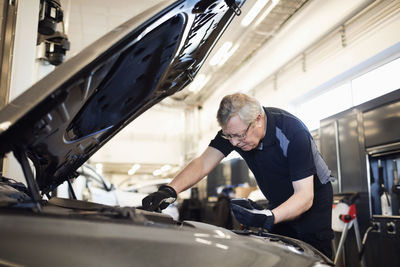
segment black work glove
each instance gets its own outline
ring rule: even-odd
[[[238,221],[240,223],[246,226],[255,227],[261,227],[269,231],[270,231],[274,223],[274,215],[271,210],[263,209],[258,205],[254,202],[247,199],[242,198],[238,199],[231,199],[231,208],[235,217]]]
[[[162,185],[157,192],[154,192],[142,199],[142,203],[143,209],[150,211],[158,211],[166,208],[170,204],[174,202],[176,200],[177,196],[176,191],[170,186],[166,185]]]

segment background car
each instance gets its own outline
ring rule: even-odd
[[[68,183],[64,183],[57,188],[57,197],[70,198],[72,193],[77,200],[78,199],[106,205],[124,207],[131,207],[142,208],[142,199],[152,192],[157,191],[160,186],[168,184],[172,180],[171,178],[161,179],[153,179],[146,182],[142,182],[125,187],[120,187],[113,184],[105,177],[97,172],[95,168],[89,164],[83,164],[78,170],[79,175],[72,183],[73,192],[69,189]],[[170,215],[173,219],[178,220],[179,218],[179,213],[177,203],[171,203],[166,209],[162,210],[162,213]]]

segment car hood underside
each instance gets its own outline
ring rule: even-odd
[[[33,181],[29,184],[30,188],[36,187],[43,194],[50,192],[63,182],[77,176],[76,170],[92,155],[118,132],[146,110],[163,99],[181,90],[192,81],[217,41],[234,16],[240,13],[240,7],[245,0],[230,1],[224,0],[191,1],[163,1],[151,9],[124,23],[60,66],[6,106],[0,112],[0,157],[12,150],[20,162],[26,178],[32,180],[31,176],[36,178],[37,186]],[[35,172],[30,174],[28,158],[32,161],[35,167]]]

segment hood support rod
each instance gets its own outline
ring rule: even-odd
[[[39,188],[34,177],[34,175],[28,161],[28,158],[24,149],[20,147],[18,147],[14,150],[13,151],[14,155],[20,164],[24,174],[28,187],[34,202],[36,205],[37,211],[41,211],[41,205],[40,203],[42,198],[41,197],[39,190]]]

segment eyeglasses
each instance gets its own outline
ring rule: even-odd
[[[239,135],[240,134],[234,134],[232,135],[221,133],[222,138],[229,140],[236,138],[237,139],[240,141],[244,140],[247,136],[248,131],[250,128],[253,122],[254,121],[250,122],[244,133]]]

